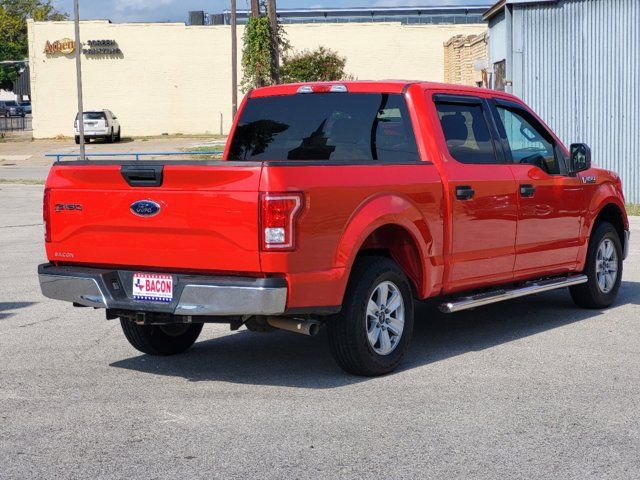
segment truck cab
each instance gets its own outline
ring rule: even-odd
[[[39,267],[40,283],[45,296],[105,310],[108,319],[119,319],[126,337],[135,348],[149,354],[165,355],[185,352],[196,340],[205,322],[225,323],[259,332],[281,329],[311,335],[326,327],[333,357],[346,371],[363,376],[389,373],[400,363],[412,337],[414,302],[438,297],[441,311],[453,312],[566,286],[578,306],[604,309],[617,298],[629,232],[620,178],[614,173],[591,166],[591,151],[585,143],[566,147],[535,113],[515,96],[484,89],[422,82],[363,82],[359,81],[281,85],[252,90],[242,102],[221,161],[66,161],[53,164],[45,189],[44,212],[48,263]]]

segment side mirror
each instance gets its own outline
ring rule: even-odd
[[[574,174],[581,171],[587,170],[591,168],[591,151],[588,145],[581,143],[575,143],[570,145],[570,173]]]

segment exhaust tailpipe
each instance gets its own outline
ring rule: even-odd
[[[267,317],[267,323],[275,328],[310,336],[314,336],[320,331],[320,322],[314,320],[310,320],[295,318],[271,317]]]

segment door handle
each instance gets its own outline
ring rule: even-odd
[[[475,193],[475,191],[469,186],[456,186],[456,198],[459,200],[468,200],[472,199]]]
[[[529,198],[534,196],[536,188],[533,185],[529,184],[523,184],[521,185],[520,186],[520,196],[525,198]]]

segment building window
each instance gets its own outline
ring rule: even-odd
[[[506,84],[507,68],[507,64],[506,60],[502,60],[493,64],[493,90],[499,90],[504,93],[504,88]]]
[[[501,91],[505,91],[506,77],[506,62],[507,61],[504,60],[494,63],[493,68],[493,89]]]

